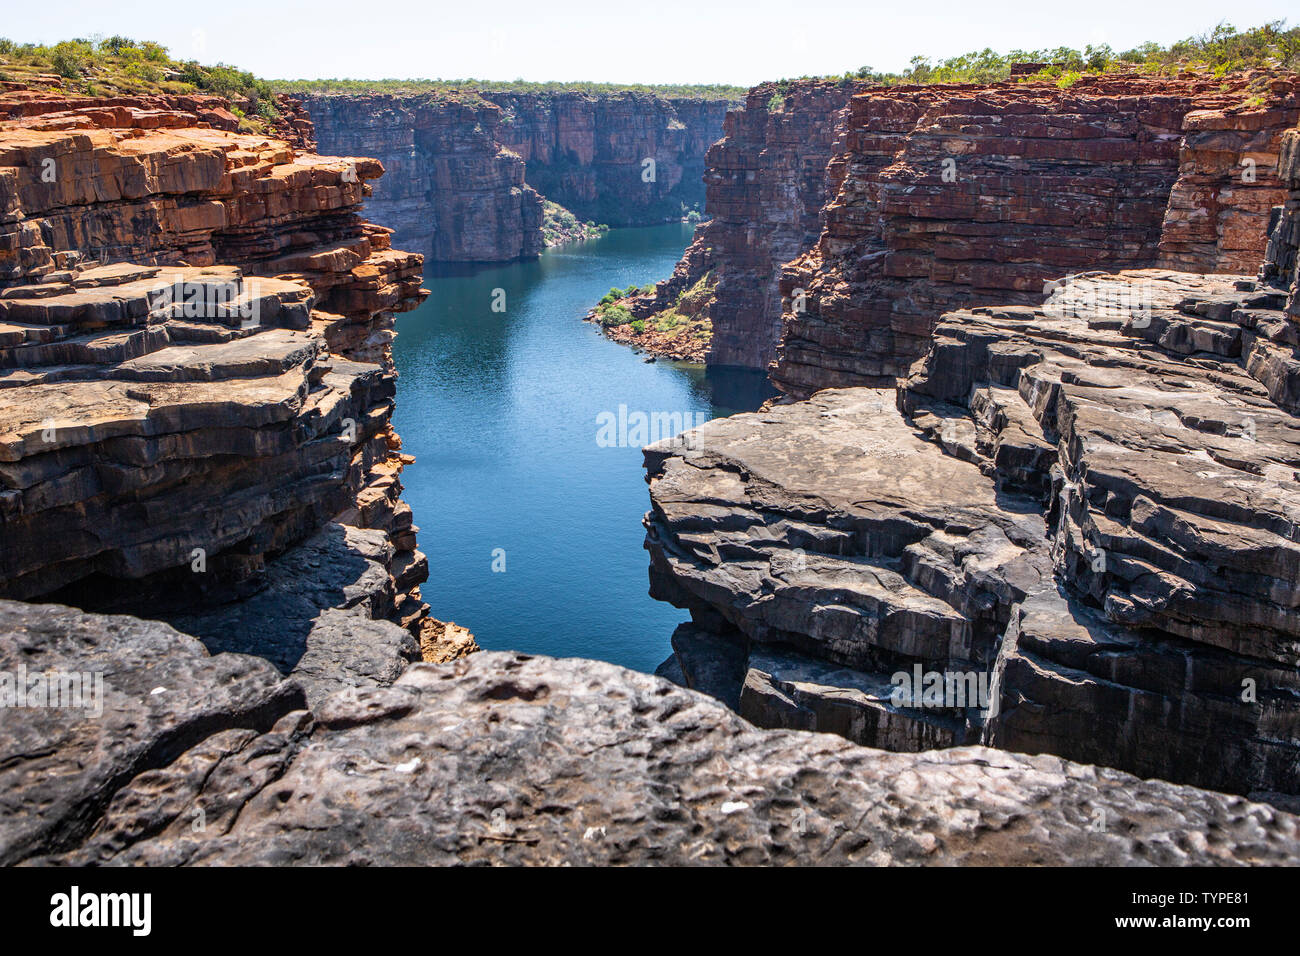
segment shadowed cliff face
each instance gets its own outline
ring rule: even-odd
[[[1086,78],[1064,91],[1050,85],[1012,84],[880,88],[818,82],[759,86],[727,121],[726,136],[708,154],[706,213],[712,214],[664,290],[664,302],[711,270],[717,284],[710,363],[773,369],[773,382],[795,396],[831,386],[892,383],[921,354],[938,313],[967,304],[1039,301],[1045,282],[1080,268],[1168,267],[1201,271],[1253,271],[1260,258],[1268,211],[1283,195],[1275,171],[1280,134],[1297,119],[1299,103],[1294,76],[1255,76],[1227,79]]]
[[[476,262],[505,261],[537,255],[543,247],[541,231],[543,208],[541,195],[525,182],[524,160],[503,145],[503,116],[498,106],[472,95],[457,100],[433,94],[416,96],[370,95],[306,96],[299,98],[312,118],[320,150],[377,157],[388,172],[366,203],[367,216],[394,230],[394,241],[439,262]]]
[[[580,219],[616,226],[646,225],[679,220],[687,209],[703,207],[704,156],[710,145],[721,135],[727,102],[667,98],[639,92],[593,96],[577,93],[541,94],[485,93],[485,97],[501,107],[507,119],[501,130],[502,142],[525,160],[527,181],[544,196],[572,210]]]
[[[450,99],[446,95],[310,94],[299,98],[313,119],[321,150],[377,156],[390,172],[367,203],[368,215],[395,229],[395,241],[441,262],[507,261],[535,256],[541,249],[542,196],[569,209],[582,220],[617,226],[644,225],[672,221],[703,204],[702,176],[706,149],[721,133],[726,102],[667,98],[639,93],[589,95],[576,93],[487,93]]]

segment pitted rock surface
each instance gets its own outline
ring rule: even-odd
[[[216,733],[240,727],[252,734],[268,730],[278,718],[306,703],[301,688],[282,679],[271,665],[254,657],[225,654],[210,656],[200,642],[164,624],[121,615],[90,615],[68,607],[0,601],[0,810],[0,864],[12,864],[33,855],[75,845],[86,836],[116,792],[139,774],[165,765]],[[17,683],[24,670],[28,678],[53,672],[61,683],[64,675],[90,675],[75,706],[52,707],[42,691],[41,706],[17,706]],[[96,707],[93,688],[95,675],[102,678],[102,698]]]
[[[651,676],[596,662],[482,653],[449,664],[413,666],[390,688],[343,691],[308,712],[286,715],[269,734],[225,730],[123,788],[82,848],[38,862],[130,864],[784,864],[1227,864],[1300,862],[1297,817],[1243,799],[1134,777],[1046,756],[1028,757],[974,747],[919,754],[895,754],[857,747],[836,736],[756,729],[715,701]]]

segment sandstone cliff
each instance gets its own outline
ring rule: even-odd
[[[983,303],[1031,303],[1042,299],[1045,283],[1073,270],[1162,266],[1193,271],[1254,272],[1263,253],[1268,210],[1282,198],[1276,170],[1279,136],[1300,117],[1300,85],[1294,77],[1172,81],[1106,76],[1081,81],[1069,90],[1004,83],[988,89],[926,89],[868,94],[856,99],[846,118],[842,182],[825,211],[825,231],[814,249],[789,267],[781,282],[786,307],[773,383],[786,392],[801,396],[826,386],[891,384],[925,350],[936,317],[948,309]]]
[[[664,97],[634,92],[592,95],[577,93],[485,93],[369,94],[304,94],[298,97],[312,119],[323,152],[376,156],[390,172],[366,204],[369,216],[395,229],[395,241],[442,262],[505,261],[537,255],[542,249],[542,196],[572,211],[580,220],[612,225],[643,225],[676,220],[703,201],[702,176],[705,150],[721,132],[727,102]]]
[[[1252,272],[1262,253],[1264,221],[1282,194],[1275,170],[1280,135],[1300,114],[1296,79],[1289,75],[1166,80],[1108,75],[1084,78],[1068,90],[1037,83],[884,88],[812,81],[757,87],[727,122],[726,137],[710,151],[705,225],[649,314],[711,270],[717,281],[710,363],[764,368],[779,358],[772,381],[790,394],[805,395],[828,385],[890,384],[924,350],[934,320],[943,310],[968,304],[1038,301],[1046,281],[1072,269],[1160,266],[1198,271]]]
[[[1295,531],[1300,352],[1295,315],[1296,204],[1292,197],[1277,219],[1260,278],[1150,270],[1075,275],[1059,282],[1046,304],[974,307],[940,316],[930,346],[897,389],[828,389],[806,400],[706,424],[685,440],[646,449],[653,507],[646,520],[653,594],[692,611],[693,623],[678,629],[664,673],[717,696],[760,725],[829,730],[866,744],[907,751],[979,741],[1018,751],[1051,753],[1152,776],[1290,802],[1300,793],[1300,614]],[[1280,167],[1294,198],[1296,131],[1283,137]],[[1201,251],[1217,267],[1228,241]]]
[[[763,84],[750,91],[743,108],[727,113],[723,138],[710,148],[706,160],[706,211],[712,218],[701,226],[672,276],[660,285],[653,299],[638,306],[637,315],[647,315],[671,307],[681,293],[712,272],[716,299],[711,308],[712,338],[708,359],[711,364],[764,368],[773,360],[780,332],[781,302],[778,281],[783,265],[808,248],[820,233],[820,211],[828,199],[827,168],[839,130],[838,117],[854,93],[866,84],[842,82],[802,82],[791,85]]]
[[[421,256],[391,249],[388,231],[360,219],[361,202],[383,167],[375,160],[299,154],[283,142],[228,132],[220,106],[191,98],[104,101],[19,90],[0,97],[0,527],[0,590],[4,595],[122,609],[179,621],[215,646],[258,652],[301,678],[312,699],[333,686],[390,682],[414,656],[427,613],[417,585],[428,576],[399,478],[405,460],[390,423],[395,382],[390,353],[393,315],[421,301]]]
[[[543,197],[525,181],[524,159],[503,144],[503,112],[494,104],[476,96],[366,94],[362,95],[303,95],[300,100],[312,119],[319,147],[323,152],[376,156],[389,173],[367,201],[367,216],[393,229],[395,241],[426,256],[430,261],[463,262],[505,261],[537,255],[542,249]]]

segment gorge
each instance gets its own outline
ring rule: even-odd
[[[377,157],[389,172],[366,203],[369,216],[395,230],[395,241],[435,262],[504,262],[536,256],[543,249],[543,197],[571,210],[580,220],[613,226],[640,226],[677,221],[703,204],[704,152],[720,134],[728,100],[631,92],[504,92],[487,89],[448,93],[307,93],[295,97],[312,119],[318,148],[328,154]]]
[[[0,863],[29,865],[482,863],[1235,864],[1300,863],[1300,661],[1296,502],[1300,350],[1300,79],[1284,70],[1213,77],[1085,76],[1069,87],[1035,81],[888,87],[856,79],[761,84],[728,113],[727,103],[633,93],[289,94],[275,128],[252,133],[232,102],[201,95],[82,96],[50,83],[5,81],[0,117],[0,674],[102,673],[102,712],[0,703]],[[648,361],[578,321],[604,289],[671,274],[636,306],[649,315],[712,275],[710,366]],[[597,422],[620,407],[714,419],[646,448],[601,446]],[[543,250],[542,197],[617,229],[603,239]],[[977,700],[896,696],[897,673],[970,676]],[[708,190],[701,227],[680,223],[699,182]]]

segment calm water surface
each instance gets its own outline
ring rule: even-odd
[[[705,413],[709,418],[755,408],[768,395],[759,373],[710,371],[686,363],[654,362],[606,339],[580,317],[613,285],[621,288],[667,277],[691,237],[692,225],[618,229],[600,239],[547,252],[535,261],[485,268],[468,275],[425,275],[432,296],[417,310],[398,317],[394,357],[400,374],[395,425],[415,463],[404,471],[405,499],[413,506],[421,548],[430,558],[430,580],[421,589],[435,616],[468,626],[484,648],[602,659],[650,671],[668,655],[671,630],[688,614],[650,598],[641,517],[649,506],[640,450],[635,447],[599,447],[596,438],[599,413],[619,411]],[[505,312],[493,312],[494,290],[504,290]]]

